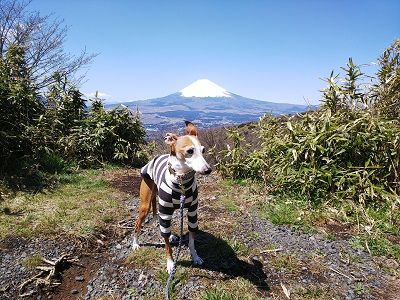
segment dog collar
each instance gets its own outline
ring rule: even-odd
[[[190,171],[181,175],[178,175],[169,162],[168,164],[168,169],[171,174],[176,177],[179,183],[181,183],[192,178],[195,174],[196,172],[193,170]]]

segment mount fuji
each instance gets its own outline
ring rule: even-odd
[[[127,102],[121,103],[133,110],[139,109],[143,123],[148,131],[165,130],[178,126],[180,127],[183,120],[189,120],[203,128],[248,122],[257,120],[266,113],[270,113],[274,115],[291,114],[306,111],[309,107],[302,105],[283,103],[277,103],[257,100],[244,97],[230,92],[207,79],[200,79],[179,91],[164,97],[152,99]]]

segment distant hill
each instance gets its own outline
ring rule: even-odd
[[[178,92],[164,97],[146,100],[126,102],[122,104],[133,110],[139,109],[145,126],[148,131],[152,131],[163,130],[168,128],[181,127],[182,120],[191,120],[200,127],[204,128],[209,127],[243,123],[257,120],[266,113],[270,113],[274,115],[291,114],[306,111],[310,107],[303,105],[270,102],[251,99],[229,92],[212,82],[206,79],[196,81],[187,87]],[[106,107],[112,107],[111,104]]]

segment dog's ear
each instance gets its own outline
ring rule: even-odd
[[[198,135],[198,133],[197,129],[194,124],[188,121],[185,121],[186,129],[185,127],[185,132],[187,135],[191,135],[196,136]]]
[[[175,134],[171,133],[167,133],[164,139],[166,144],[170,145],[174,143],[175,143],[178,138],[179,137]]]
[[[167,133],[164,139],[166,144],[168,144],[170,147],[170,152],[172,155],[176,155],[175,146],[176,140],[177,142],[178,136],[175,134],[171,133]]]

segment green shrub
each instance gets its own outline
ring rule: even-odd
[[[223,176],[235,179],[246,178],[252,178],[254,179],[263,177],[263,171],[267,164],[264,156],[260,155],[261,153],[257,151],[252,151],[252,145],[246,142],[240,131],[234,128],[227,129],[227,138],[231,141],[231,145],[227,144],[227,149],[211,154],[216,160],[216,167]]]
[[[64,149],[64,154],[67,158],[77,160],[81,166],[93,166],[109,162],[119,162],[131,164],[135,158],[144,153],[139,151],[144,142],[145,131],[139,117],[138,113],[134,114],[125,107],[119,107],[113,110],[107,111],[101,109],[93,113],[80,124],[71,129],[71,133],[67,136],[63,136],[60,141]]]
[[[303,117],[286,123],[287,129],[281,129],[281,135],[274,137],[274,140],[266,140],[263,148],[265,155],[273,159],[273,163],[270,167],[270,176],[276,185],[299,191],[310,198],[317,199],[324,199],[329,192],[339,198],[346,198],[355,200],[361,203],[378,200],[387,200],[391,194],[398,192],[400,157],[400,128],[397,122],[379,119],[367,112],[354,112],[352,116],[339,114],[333,115],[329,110],[310,113]],[[261,125],[261,131],[269,131],[268,121]]]
[[[13,187],[18,188],[38,190],[56,183],[58,174],[67,170],[67,166],[74,164],[84,167],[90,167],[102,165],[108,163],[140,164],[147,159],[148,151],[143,147],[145,132],[138,113],[133,113],[123,106],[110,111],[105,110],[100,99],[95,98],[91,112],[88,110],[81,93],[65,76],[53,74],[54,84],[50,85],[45,96],[39,97],[32,86],[25,68],[24,49],[20,47],[10,47],[4,58],[0,57],[0,178]]]
[[[400,129],[399,118],[391,117],[384,111],[386,98],[397,99],[398,88],[392,89],[392,95],[385,87],[381,93],[378,87],[383,79],[369,89],[365,87],[366,79],[360,68],[350,60],[344,69],[345,75],[343,80],[332,73],[327,80],[328,86],[323,92],[322,104],[319,109],[290,117],[286,116],[276,118],[267,115],[259,121],[254,132],[259,135],[258,147],[253,147],[248,144],[239,130],[228,130],[228,136],[232,142],[230,148],[219,152],[217,168],[224,176],[237,179],[248,178],[263,180],[269,189],[292,191],[315,202],[320,202],[332,199],[341,199],[352,200],[363,205],[371,203],[392,203],[400,193]],[[395,77],[400,75],[398,64],[398,54],[392,54],[399,49],[398,41],[390,48],[393,59],[382,63],[377,75],[383,78],[383,69],[390,69],[384,74],[391,74]]]

